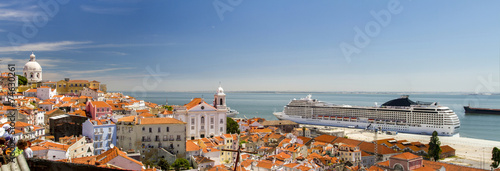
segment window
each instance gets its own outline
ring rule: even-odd
[[[204,124],[204,117],[202,115],[201,119],[201,123]]]
[[[195,127],[193,126],[191,126],[191,130],[194,130]]]
[[[177,136],[176,140],[179,141],[181,141],[181,135],[177,135]]]
[[[142,131],[145,131],[145,127],[142,127]]]
[[[112,132],[112,128],[108,128],[108,132],[112,133],[110,132]]]
[[[158,132],[161,132],[161,128],[159,126],[158,128]]]
[[[220,127],[220,132],[223,132],[223,127]]]
[[[220,123],[223,124],[223,119],[220,119]]]
[[[149,131],[151,134],[152,132],[152,128],[150,126]]]
[[[166,127],[166,132],[169,132],[169,127]]]
[[[195,125],[193,124],[195,124],[195,119],[193,118],[191,118],[191,124]]]
[[[70,87],[73,87],[73,84],[70,84]]]
[[[212,124],[214,124],[214,118],[209,118],[211,119],[210,122]]]
[[[204,130],[204,126],[201,126],[201,130]]]

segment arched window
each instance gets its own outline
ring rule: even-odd
[[[37,78],[40,78],[40,74],[38,72],[37,74]]]
[[[33,73],[30,73],[30,78],[33,78]]]
[[[223,105],[223,99],[221,97],[220,102],[219,106],[220,105]]]
[[[27,77],[26,71],[24,74],[24,77]]]
[[[204,116],[202,116],[201,119],[201,123],[204,124]]]

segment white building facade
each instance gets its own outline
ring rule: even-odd
[[[222,87],[219,87],[214,97],[214,102],[213,106],[207,103],[201,98],[196,98],[187,104],[183,106],[174,106],[174,110],[173,117],[187,123],[186,128],[186,138],[192,140],[201,138],[218,136],[226,133],[226,123],[227,111],[225,95]]]

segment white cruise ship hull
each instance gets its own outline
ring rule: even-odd
[[[453,136],[458,134],[459,127],[455,127],[450,125],[444,125],[440,126],[432,125],[421,124],[418,126],[412,126],[403,124],[393,123],[377,123],[377,121],[361,121],[348,119],[346,120],[341,119],[323,118],[303,118],[300,116],[289,116],[282,112],[275,112],[274,115],[280,120],[289,120],[301,124],[320,125],[324,126],[345,127],[352,127],[360,129],[372,129],[377,128],[382,131],[393,131],[401,133],[407,133],[418,134],[431,135],[435,131],[437,131],[439,136]]]

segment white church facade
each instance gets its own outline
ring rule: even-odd
[[[224,91],[220,85],[214,97],[213,105],[208,104],[203,98],[195,98],[190,102],[182,106],[173,106],[173,117],[186,123],[186,139],[197,139],[201,138],[218,136],[226,133],[226,119],[228,110],[227,109],[225,96]]]

